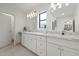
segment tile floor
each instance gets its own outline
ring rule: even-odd
[[[19,44],[13,47],[12,45],[10,45],[9,46],[2,48],[0,48],[0,56],[36,56],[36,55],[27,49],[22,46],[22,45]]]

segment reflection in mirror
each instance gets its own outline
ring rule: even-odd
[[[52,22],[52,30],[56,30],[55,29],[57,25],[57,21],[55,20],[53,21]]]
[[[52,27],[52,32],[54,30],[58,32],[59,31],[59,32],[62,32],[63,30],[68,32],[75,32],[75,27],[76,25],[75,25],[75,21],[77,21],[77,20],[75,20],[75,18],[74,18],[75,16],[74,16],[76,12],[77,4],[76,3],[62,3],[60,4],[60,3],[52,3],[50,8],[51,20],[52,22],[49,23],[52,25],[51,27]],[[52,21],[53,20],[52,17],[57,19],[55,21]],[[76,19],[77,19],[77,18]]]
[[[73,20],[67,20],[64,24],[64,30],[67,31],[72,31],[73,33]]]

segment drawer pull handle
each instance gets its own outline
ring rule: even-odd
[[[60,49],[63,51],[65,49]]]
[[[39,45],[42,46],[42,44]]]

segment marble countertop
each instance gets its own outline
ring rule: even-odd
[[[66,35],[54,34],[47,34],[47,37],[54,37],[59,39],[66,40],[78,41],[79,43],[79,36],[77,35]]]
[[[46,36],[47,34],[46,33],[36,32],[22,32],[26,34],[27,33],[28,34],[39,35]]]
[[[35,32],[22,32],[24,33],[36,35],[38,35],[50,37],[54,37],[60,39],[70,40],[75,41],[79,41],[79,35],[65,35],[57,34],[47,33]]]

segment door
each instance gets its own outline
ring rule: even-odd
[[[47,56],[60,56],[60,51],[59,46],[55,45],[51,43],[47,43]]]
[[[11,43],[11,16],[8,16],[0,13],[0,47],[3,47]]]

